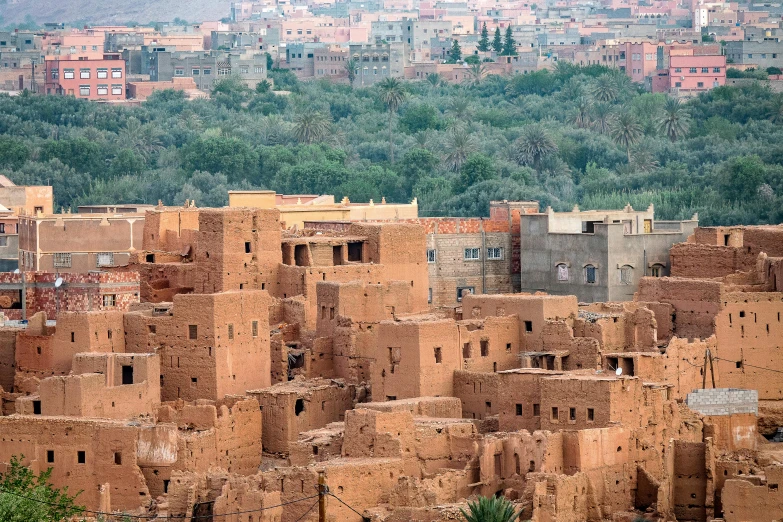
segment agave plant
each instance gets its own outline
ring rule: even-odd
[[[464,509],[460,510],[466,522],[514,522],[521,516],[522,511],[516,512],[513,504],[504,497],[485,497],[481,496],[477,501],[469,501],[467,513]]]

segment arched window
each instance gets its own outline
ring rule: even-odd
[[[654,277],[661,277],[665,275],[665,267],[661,264],[656,263],[652,265],[651,270],[651,276]]]
[[[619,268],[619,275],[621,284],[628,285],[632,284],[633,278],[633,268],[629,265],[624,265]]]
[[[560,281],[567,282],[569,279],[569,270],[567,264],[563,263],[556,264],[556,270],[557,280]]]
[[[597,280],[596,266],[589,264],[584,267],[584,272],[585,282],[588,284],[596,284]]]

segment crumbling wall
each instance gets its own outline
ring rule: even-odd
[[[783,472],[783,466],[773,465],[765,468],[766,483],[756,484],[740,478],[726,480],[725,485],[721,493],[721,497],[723,508],[723,516],[726,522],[740,522],[748,520],[778,520],[783,518]]]
[[[51,482],[57,488],[68,487],[70,491],[83,491],[79,496],[79,503],[94,511],[105,505],[100,492],[103,484],[109,484],[111,510],[133,511],[147,505],[151,497],[137,461],[139,427],[115,421],[20,415],[0,417],[0,463],[7,464],[12,456],[25,455],[23,464],[29,466],[35,474],[52,467]]]
[[[297,440],[300,433],[323,427],[330,423],[343,420],[346,412],[354,407],[356,398],[356,387],[339,380],[316,379],[304,381],[298,380],[277,384],[269,388],[249,391],[248,394],[256,398],[260,404],[264,419],[263,442],[264,451],[285,454],[289,453],[289,445]]]
[[[674,334],[683,338],[700,338],[704,339],[714,334],[714,321],[721,309],[723,300],[723,290],[722,283],[714,281],[666,277],[661,278],[645,277],[640,281],[639,290],[635,296],[635,301],[668,303],[674,307]]]

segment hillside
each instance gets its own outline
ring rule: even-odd
[[[231,0],[133,0],[129,1],[117,0],[0,0],[0,23],[5,24],[23,22],[28,15],[37,23],[83,21],[95,24],[117,24],[133,21],[144,23],[152,21],[171,21],[178,17],[187,21],[196,22],[207,20],[217,20],[229,16]]]

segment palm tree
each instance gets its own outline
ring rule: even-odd
[[[478,150],[476,142],[463,126],[454,126],[451,130],[448,136],[446,146],[447,152],[444,160],[448,168],[454,171],[459,171],[470,155]]]
[[[594,127],[602,134],[606,134],[608,131],[614,115],[612,106],[609,104],[604,102],[600,102],[593,105],[592,118]]]
[[[590,114],[592,106],[590,99],[584,96],[580,96],[576,101],[576,105],[572,120],[577,127],[582,128],[589,126],[590,122]]]
[[[301,143],[309,144],[321,141],[327,136],[330,128],[330,118],[325,114],[313,109],[308,109],[295,116],[293,132],[295,139]]]
[[[593,96],[599,101],[610,103],[615,101],[619,94],[616,81],[614,75],[606,73],[596,78],[592,91]]]
[[[778,94],[773,97],[770,115],[770,120],[774,123],[783,123],[783,95]]]
[[[359,60],[352,58],[346,62],[345,67],[350,86],[353,87],[359,65]]]
[[[678,98],[668,97],[663,108],[663,113],[658,120],[659,130],[665,134],[673,142],[682,137],[687,133],[690,123],[690,117],[685,106],[681,102]]]
[[[504,497],[486,497],[480,496],[477,501],[469,501],[467,513],[464,509],[459,509],[466,522],[514,522],[520,518],[522,511],[516,512],[513,504]]]
[[[466,83],[474,86],[478,86],[481,82],[486,74],[487,68],[484,63],[475,63],[470,65],[468,70],[469,78]]]
[[[524,127],[521,136],[513,143],[513,148],[518,162],[532,164],[535,171],[540,172],[540,165],[542,160],[554,153],[558,150],[557,146],[546,127],[539,123],[534,123]]]
[[[628,111],[624,111],[617,116],[612,122],[610,126],[610,133],[612,138],[618,146],[626,149],[628,159],[628,163],[631,163],[631,155],[630,151],[631,147],[638,143],[642,136],[642,128],[638,120],[634,114]]]
[[[430,83],[433,87],[437,87],[441,82],[441,77],[439,74],[435,73],[428,73],[426,76],[426,81]]]
[[[394,155],[392,135],[392,125],[393,115],[405,99],[407,95],[403,84],[399,79],[390,77],[385,79],[379,83],[379,86],[381,99],[387,107],[389,112],[389,138],[390,162],[394,164]]]
[[[454,116],[457,121],[464,121],[471,114],[471,107],[469,99],[463,96],[464,97],[455,97],[451,99],[446,109],[446,113]]]

